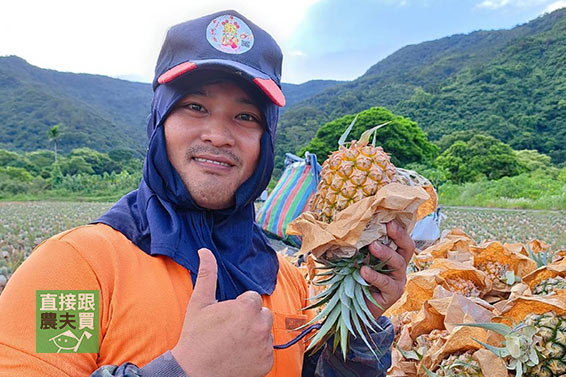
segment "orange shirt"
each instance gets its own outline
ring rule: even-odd
[[[183,323],[186,308],[192,292],[192,283],[189,271],[168,257],[147,255],[118,231],[102,224],[76,228],[55,236],[41,244],[13,275],[0,297],[0,376],[28,377],[43,376],[88,376],[100,366],[108,364],[119,365],[128,361],[142,367],[166,351],[172,349],[177,342]],[[36,290],[99,290],[99,353],[36,353]],[[274,344],[283,344],[294,338],[297,333],[289,330],[310,316],[300,310],[306,306],[307,290],[306,283],[301,272],[280,256],[277,285],[272,295],[263,297],[263,304],[274,313],[273,331]],[[268,376],[286,377],[300,376],[305,343],[299,342],[290,348],[274,351],[274,365]]]

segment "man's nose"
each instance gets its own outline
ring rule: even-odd
[[[211,117],[203,129],[201,136],[201,141],[208,142],[217,147],[233,146],[235,144],[235,140],[232,133],[230,121],[226,119],[218,117],[216,118]]]

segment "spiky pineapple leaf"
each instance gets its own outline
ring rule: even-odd
[[[341,312],[341,320],[343,321],[350,333],[354,334],[354,331],[351,325],[350,314],[351,307],[344,305],[342,305]]]
[[[354,314],[352,317],[353,322],[358,334],[369,349],[376,358],[377,359],[378,357],[369,342],[366,338],[365,334],[359,321],[358,316]]]
[[[345,362],[347,358],[348,344],[348,333],[349,329],[346,325],[345,321],[344,320],[344,315],[340,320],[340,345],[344,359]]]
[[[338,318],[341,312],[340,306],[336,306],[331,312],[325,320],[322,326],[314,336],[310,339],[310,343],[307,351],[314,347],[325,335],[330,334],[330,330]]]
[[[424,370],[428,377],[437,377],[437,374],[431,371],[423,365],[424,366],[422,366]]]
[[[374,332],[377,332],[370,322],[370,319],[368,319],[367,315],[360,306],[358,300],[357,299],[353,300],[352,300],[355,310],[352,314],[352,318],[357,318],[361,319],[365,326],[369,328]],[[373,320],[373,316],[370,316],[371,320]]]
[[[422,359],[423,355],[422,355],[414,349],[409,351],[403,349],[396,345],[397,350],[401,353],[404,358],[408,360],[414,360],[419,361]]]
[[[497,356],[501,358],[503,358],[507,356],[509,356],[509,354],[508,350],[504,347],[496,347],[488,344],[477,339],[473,338],[473,340],[474,340],[489,350]]]
[[[513,328],[510,327],[506,325],[498,323],[458,323],[453,325],[461,326],[476,327],[484,329],[493,331],[503,336],[506,336],[512,332]]]
[[[354,301],[358,303],[363,312],[368,316],[372,323],[376,325],[381,330],[380,326],[379,325],[371,312],[368,307],[365,301],[365,295],[364,295],[362,290],[362,286],[358,285],[355,288],[355,299]]]
[[[341,284],[339,289],[338,292],[339,297],[340,295],[340,300],[343,305],[344,306],[351,310],[351,304],[350,306],[351,300],[351,298],[346,295],[345,290],[344,284]]]
[[[339,288],[339,284],[337,284],[331,286],[320,293],[312,297],[309,297],[308,299],[309,301],[316,300],[323,297],[327,297],[328,294],[329,295],[334,291]],[[329,300],[330,298],[330,296],[328,296]]]
[[[366,282],[364,278],[361,276],[360,271],[361,270],[357,269],[352,273],[352,276],[357,283],[363,286],[369,287],[370,285],[370,284]]]
[[[367,299],[374,305],[380,309],[380,310],[384,310],[384,309],[375,299],[371,293],[371,292],[367,286],[362,286],[362,290]]]
[[[354,278],[350,275],[349,275],[344,278],[344,282],[343,282],[345,294],[349,297],[352,298],[354,297],[354,292],[355,282]]]
[[[328,279],[317,281],[313,281],[313,284],[318,286],[331,285],[335,284],[339,282],[344,279],[345,275],[338,275],[338,274]]]
[[[345,143],[347,137],[351,131],[357,120],[358,116],[358,113],[354,118],[353,120],[341,136],[338,142],[338,145],[341,146]]]
[[[305,324],[301,326],[294,330],[298,330],[308,326],[309,325],[313,323],[323,319],[328,316],[331,312],[337,305],[336,305],[339,299],[339,295],[334,294],[328,303],[326,307],[311,320]]]

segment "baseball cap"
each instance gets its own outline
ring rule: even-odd
[[[281,107],[285,105],[285,98],[281,90],[281,76],[282,54],[281,50],[273,38],[265,31],[237,12],[232,10],[218,12],[179,24],[170,28],[167,34],[157,61],[153,86],[154,91],[160,84],[166,84],[188,73],[202,69],[217,69],[237,74],[255,84],[276,105]]]

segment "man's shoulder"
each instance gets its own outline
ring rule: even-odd
[[[90,264],[108,263],[112,260],[119,258],[121,259],[135,256],[140,253],[139,248],[135,245],[120,232],[104,224],[90,224],[67,230],[53,236],[39,244],[32,254],[37,253],[59,254],[66,253],[78,254],[81,258],[85,260]]]
[[[111,245],[131,242],[120,232],[107,225],[100,223],[96,224],[90,224],[77,227],[67,230],[53,236],[44,242],[51,241],[58,241],[67,243],[73,245],[86,245],[90,246],[103,244]]]

